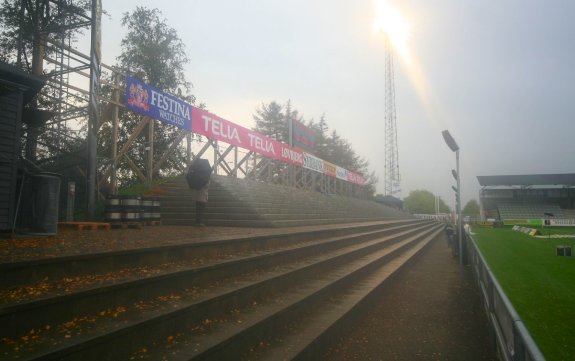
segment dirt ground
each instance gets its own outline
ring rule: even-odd
[[[413,264],[399,275],[370,310],[365,310],[364,316],[357,320],[356,325],[345,332],[337,344],[325,355],[324,360],[336,361],[341,360],[454,360],[477,361],[496,360],[489,347],[487,317],[483,309],[479,292],[473,278],[470,267],[466,266],[462,275],[459,269],[457,258],[452,257],[444,239],[440,237],[434,241]]]

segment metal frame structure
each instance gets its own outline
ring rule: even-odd
[[[119,162],[125,162],[139,179],[151,188],[155,176],[168,158],[170,153],[178,146],[186,146],[186,163],[180,165],[179,170],[184,173],[193,158],[200,157],[211,159],[214,173],[239,178],[246,178],[271,183],[284,185],[300,189],[314,190],[329,194],[336,194],[359,198],[366,198],[367,194],[361,186],[310,170],[274,160],[236,146],[201,137],[193,137],[192,133],[181,129],[164,154],[157,159],[153,158],[154,151],[153,147],[155,120],[146,116],[142,116],[137,126],[125,143],[118,149],[119,109],[125,106],[120,100],[124,90],[124,86],[126,75],[117,69],[102,65],[107,70],[112,72],[113,84],[106,83],[113,88],[112,97],[104,105],[100,125],[106,122],[112,122],[112,152],[108,163],[100,173],[98,185],[102,186],[106,183],[114,194],[117,190],[116,172]],[[148,131],[147,137],[149,144],[146,168],[142,169],[135,164],[128,154],[129,149],[140,136],[145,136],[144,131],[147,127]],[[157,126],[168,126],[159,122]]]
[[[64,143],[70,141],[63,131],[63,127],[68,121],[88,116],[88,102],[90,92],[82,86],[82,77],[89,78],[90,59],[71,47],[72,42],[71,35],[75,30],[83,28],[90,30],[92,26],[92,17],[80,11],[66,1],[48,0],[46,4],[63,22],[59,33],[52,33],[52,38],[47,34],[42,35],[37,42],[40,49],[36,52],[43,56],[32,65],[32,73],[38,76],[42,76],[46,81],[46,85],[40,94],[45,101],[53,102],[54,106],[50,109],[54,117],[44,125],[46,130],[55,134],[55,144],[40,144],[39,154],[46,149],[56,150],[55,160],[58,161],[58,151],[62,148]],[[18,40],[20,44],[16,62],[22,67],[23,61],[22,43],[24,40],[21,36]],[[36,148],[31,155],[31,149],[27,149],[27,157],[32,160],[36,160]],[[25,131],[34,133],[38,131],[34,127],[29,127]],[[20,16],[24,16],[24,3],[22,3]]]

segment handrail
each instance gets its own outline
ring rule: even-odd
[[[476,278],[484,297],[485,307],[488,313],[490,324],[494,331],[492,334],[494,338],[499,352],[504,360],[519,361],[545,361],[545,359],[517,312],[503,290],[478,247],[476,241],[470,236],[467,237],[473,247],[469,247],[470,258]]]

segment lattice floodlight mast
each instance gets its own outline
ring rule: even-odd
[[[45,56],[45,64],[48,71],[46,75],[47,85],[46,89],[48,93],[44,95],[56,102],[54,108],[55,114],[54,121],[56,128],[56,159],[60,158],[58,152],[62,149],[62,144],[68,140],[62,139],[67,136],[62,130],[67,121],[87,116],[87,108],[88,96],[70,88],[71,79],[70,75],[88,69],[87,59],[83,60],[76,55],[71,53],[72,45],[72,33],[84,29],[89,29],[91,25],[90,17],[77,9],[70,0],[50,1],[53,7],[52,12],[62,19],[59,33],[54,34],[53,38],[47,39],[48,46],[51,50],[52,56]]]
[[[394,79],[393,52],[389,37],[386,36],[385,41],[385,130],[385,187],[384,189],[385,195],[394,195],[400,192],[400,179],[398,157],[396,118]]]

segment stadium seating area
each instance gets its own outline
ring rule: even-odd
[[[481,187],[480,194],[480,202],[484,218],[506,221],[510,224],[517,223],[523,223],[530,220],[540,220],[546,218],[545,213],[552,213],[556,222],[560,220],[575,220],[575,173],[558,173],[555,174],[494,175],[484,176],[476,176]],[[520,222],[513,222],[515,220]]]
[[[563,209],[564,215],[566,219],[575,219],[575,209]]]
[[[501,220],[518,219],[534,219],[545,218],[544,213],[552,213],[555,218],[566,218],[563,210],[557,204],[515,204],[509,203],[507,204],[500,204],[498,207],[499,214]]]
[[[494,219],[499,220],[501,219],[497,207],[493,207],[491,208],[486,208],[484,211],[484,215],[489,219]]]

